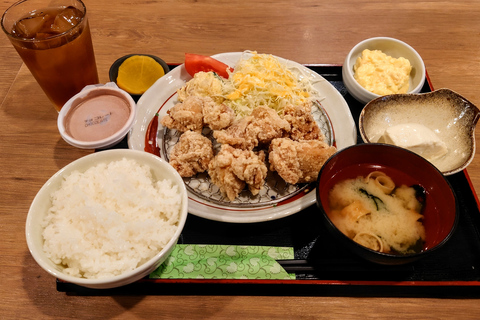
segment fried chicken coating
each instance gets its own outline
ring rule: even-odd
[[[218,186],[223,193],[227,196],[230,201],[233,201],[244,188],[246,184],[253,195],[257,195],[262,187],[268,171],[265,162],[265,154],[262,150],[258,154],[252,151],[237,149],[229,145],[223,144],[218,154],[212,160],[209,165],[208,172],[213,183]]]
[[[258,140],[256,136],[253,131],[251,131],[249,127],[254,119],[253,116],[248,116],[234,121],[230,126],[225,129],[221,130],[215,130],[213,133],[214,138],[220,143],[229,145],[235,148],[246,150],[251,150],[258,145]]]
[[[234,162],[233,171],[236,176],[247,183],[249,191],[254,195],[257,195],[261,190],[263,186],[268,171],[267,167],[265,163],[265,152],[262,150],[257,153],[251,151],[241,150],[233,153],[236,157]]]
[[[205,124],[209,126],[213,130],[220,130],[225,128],[231,125],[235,118],[235,112],[228,106],[222,103],[218,103],[209,97],[203,98],[203,106],[202,110],[203,114],[203,120]]]
[[[259,106],[252,111],[251,115],[237,120],[229,127],[223,130],[214,131],[214,138],[219,142],[223,144],[228,144],[236,148],[247,150],[251,150],[260,144],[268,144],[272,139],[282,137],[290,130],[290,126],[288,122],[280,117],[273,109],[265,106]]]
[[[291,128],[290,124],[285,120],[280,117],[274,109],[264,106],[259,106],[253,110],[251,114],[254,118],[253,122],[250,126],[250,130],[254,132],[253,134],[257,137],[259,144],[268,144],[275,138],[279,138],[284,136]]]
[[[214,155],[212,143],[210,140],[199,133],[191,131],[187,131],[182,134],[179,141],[172,149],[169,162],[177,171],[182,177],[191,177],[198,173],[206,171],[210,162]]]
[[[175,105],[174,107],[167,111],[167,115],[161,119],[161,124],[166,127],[170,129],[175,129],[181,132],[185,132],[190,130],[196,132],[201,133],[203,126],[203,99],[199,97],[195,96],[189,96],[182,102]]]
[[[297,141],[304,140],[319,140],[324,141],[325,138],[313,116],[311,112],[311,102],[300,105],[288,105],[284,107],[283,119],[287,121],[291,126],[290,134],[290,138]]]
[[[175,129],[182,132],[190,131],[201,132],[204,125],[208,125],[213,130],[219,130],[228,127],[234,121],[235,115],[234,111],[231,108],[224,104],[215,102],[212,98],[199,96],[189,96],[182,102],[177,104],[171,109],[167,111],[167,115],[162,118],[161,124],[171,129]]]
[[[287,182],[292,184],[313,182],[317,179],[320,169],[328,158],[336,152],[336,148],[318,140],[298,141],[294,141],[288,138],[279,138],[272,141],[269,148],[269,156],[270,170],[275,171]]]

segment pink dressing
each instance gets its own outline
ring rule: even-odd
[[[73,106],[64,119],[64,124],[66,133],[76,140],[88,142],[93,141],[98,141],[107,138],[111,136],[123,128],[129,118],[131,111],[129,102],[123,97],[111,92],[106,93],[99,90],[94,90],[84,98],[73,102]]]

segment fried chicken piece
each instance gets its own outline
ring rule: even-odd
[[[311,112],[311,102],[300,105],[288,105],[284,107],[283,119],[287,121],[291,125],[290,138],[297,141],[304,140],[317,140],[324,141],[325,138],[314,118]]]
[[[251,150],[258,145],[258,140],[255,134],[255,132],[250,130],[249,127],[254,119],[253,116],[247,116],[233,122],[232,125],[222,130],[215,130],[213,134],[214,138],[220,143],[229,145],[235,148],[246,150]]]
[[[218,103],[209,97],[203,98],[203,106],[202,110],[203,114],[203,120],[205,124],[209,126],[213,130],[220,130],[225,128],[231,125],[235,118],[235,112],[228,106],[222,103]]]
[[[262,151],[257,154],[252,151],[237,149],[227,144],[223,144],[219,152],[209,164],[208,172],[213,183],[218,186],[223,193],[225,193],[229,200],[233,201],[244,188],[246,184],[253,195],[257,195],[263,186],[267,173],[267,168],[265,164],[265,153]]]
[[[247,183],[250,192],[254,195],[258,194],[262,188],[268,171],[267,167],[265,163],[265,153],[262,149],[257,153],[250,151],[245,150],[241,150],[233,153],[236,157],[234,162],[233,171],[236,176]]]
[[[285,120],[280,117],[274,109],[264,106],[259,106],[252,111],[251,116],[255,117],[250,125],[250,129],[253,133],[257,137],[259,144],[268,144],[275,138],[279,138],[283,136],[286,132],[290,131],[291,127],[289,123]]]
[[[213,183],[219,187],[222,193],[226,194],[226,195],[230,201],[233,201],[237,196],[244,188],[246,184],[243,180],[240,179],[234,174],[232,169],[233,157],[220,153],[212,159],[209,165],[208,173]]]
[[[187,131],[182,134],[179,141],[172,149],[169,162],[179,173],[183,177],[191,177],[198,173],[206,171],[210,162],[213,157],[213,148],[212,143],[208,138],[203,136],[199,133],[191,131]]]
[[[231,108],[224,104],[215,102],[211,97],[205,96],[188,96],[183,102],[176,104],[173,108],[168,111],[166,116],[161,119],[161,124],[171,129],[175,129],[182,132],[190,130],[192,131],[201,132],[204,124],[208,125],[212,130],[219,130],[228,127],[233,121],[235,117],[235,113]]]
[[[288,122],[280,117],[273,109],[265,106],[259,106],[252,111],[251,115],[235,121],[231,126],[223,130],[215,131],[214,136],[217,141],[224,144],[228,144],[234,147],[246,150],[251,150],[260,144],[268,144],[272,139],[282,137],[290,130],[290,126]]]
[[[317,179],[320,169],[328,158],[336,152],[336,148],[318,140],[298,141],[294,141],[288,138],[279,138],[272,141],[269,148],[269,156],[270,170],[275,171],[287,182],[292,184],[313,182]]]
[[[195,96],[189,96],[182,102],[175,105],[174,107],[167,111],[167,115],[161,119],[161,124],[171,129],[175,129],[181,132],[185,132],[190,130],[197,132],[201,132],[203,128],[203,102],[202,98]]]

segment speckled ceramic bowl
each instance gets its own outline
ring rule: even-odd
[[[429,93],[419,94],[403,94],[391,95],[375,99],[367,104],[361,112],[359,120],[359,130],[364,143],[377,143],[387,128],[398,124],[415,123],[422,124],[434,132],[447,146],[448,150],[446,156],[430,161],[445,175],[450,175],[463,170],[470,164],[474,157],[475,151],[475,127],[480,116],[480,112],[477,107],[454,91],[447,89],[440,89]]]
[[[388,55],[395,58],[403,57],[409,60],[412,66],[412,70],[410,74],[408,93],[416,93],[420,92],[425,82],[426,72],[424,63],[421,57],[415,49],[406,43],[397,39],[386,37],[377,37],[364,40],[353,47],[346,57],[342,70],[342,74],[343,80],[348,91],[355,99],[363,103],[366,103],[381,96],[369,91],[359,84],[354,77],[354,73],[353,68],[358,57],[362,55],[363,50],[367,49],[372,50],[379,50]]]

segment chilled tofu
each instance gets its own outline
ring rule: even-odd
[[[413,123],[407,123],[393,126],[386,129],[379,142],[383,142],[388,144],[392,144],[412,151],[420,155],[429,160],[437,159],[445,155],[448,151],[445,143],[431,130],[424,125]]]

